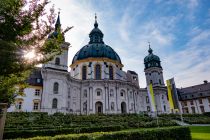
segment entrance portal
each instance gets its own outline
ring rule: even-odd
[[[127,113],[126,108],[126,104],[127,103],[123,102],[121,104],[121,113],[123,114]]]
[[[102,102],[99,101],[95,103],[95,108],[96,114],[102,114],[103,112],[103,106]]]

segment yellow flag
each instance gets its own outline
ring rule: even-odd
[[[174,105],[172,97],[171,88],[170,80],[168,80],[166,81],[167,85],[168,95],[170,108],[171,110],[174,109]]]
[[[151,84],[147,86],[148,95],[151,105],[151,111],[154,112],[156,111],[156,107],[154,94],[152,84]]]

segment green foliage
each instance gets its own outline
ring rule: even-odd
[[[56,55],[62,52],[61,44],[64,40],[64,33],[62,33],[61,28],[57,29],[58,36],[50,38],[52,39],[47,39],[48,35],[54,30],[53,25],[55,21],[54,7],[50,8],[50,12],[46,12],[45,9],[46,5],[50,2],[47,0],[4,0],[0,2],[0,65],[0,103],[8,103],[9,106],[14,100],[17,95],[23,95],[14,87],[26,85],[24,80],[28,77],[29,71],[33,69],[35,65],[46,62],[52,59]],[[37,56],[43,56],[38,58],[38,57],[28,60],[23,57],[25,52],[32,51],[30,50],[34,50]]]
[[[60,134],[65,134],[82,133],[86,133],[99,132],[103,131],[104,132],[114,131],[118,131],[122,129],[122,127],[120,126],[100,126],[96,127],[82,127],[70,128],[66,128],[48,129],[44,129],[28,130],[24,130],[6,131],[4,134],[4,138],[7,139],[22,138],[26,138],[38,136],[54,136]]]
[[[35,127],[47,128],[58,127],[70,127],[97,126],[103,126],[120,125],[124,127],[125,128],[130,128],[149,127],[155,127],[157,126],[156,119],[150,117],[138,115],[137,114],[117,115],[87,115],[89,116],[81,115],[73,115],[69,114],[65,115],[61,113],[57,113],[53,115],[48,115],[47,113],[17,112],[12,112],[7,114],[7,118],[6,123],[5,130],[9,129],[14,128],[20,129],[25,128],[29,129]],[[163,118],[159,118],[159,125],[162,126],[169,126],[176,125],[176,123]]]
[[[25,80],[28,76],[30,72],[29,71],[25,71],[25,72],[17,74],[11,74],[8,76],[0,76],[0,102],[7,103],[8,103],[8,105],[12,103],[17,95],[23,95],[24,93],[18,90],[17,87],[18,86],[14,87],[16,86],[14,85],[18,85],[19,88],[24,88],[28,85],[25,84]],[[8,94],[5,94],[6,93]]]
[[[48,115],[47,113],[25,112],[12,112],[7,114],[5,129],[5,138],[15,138],[24,135],[24,137],[37,136],[53,136],[57,134],[83,133],[86,132],[97,132],[101,131],[105,132],[110,131],[118,131],[124,129],[142,128],[146,128],[157,127],[157,123],[155,118],[151,118],[151,117],[134,114],[114,115],[87,115],[89,116],[81,115],[65,115],[61,113],[56,113],[53,115]],[[166,119],[159,118],[159,127],[170,126],[174,126],[178,125],[174,122]]]
[[[140,129],[128,130],[112,132],[101,132],[85,134],[74,134],[64,135],[60,135],[53,137],[40,137],[30,138],[30,140],[49,140],[47,139],[54,140],[98,140],[142,140],[182,140],[180,139],[187,140],[191,140],[191,138],[190,131],[188,127],[165,127],[167,128],[162,128],[144,129]]]
[[[201,114],[185,114],[181,115],[183,116],[183,121],[190,124],[210,124],[210,117],[208,116],[208,112],[207,115]],[[171,120],[172,119],[177,120],[181,120],[180,115],[178,114],[163,114],[158,116]]]
[[[210,117],[210,112],[204,112],[203,115]]]

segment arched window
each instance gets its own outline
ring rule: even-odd
[[[161,84],[161,79],[159,79],[159,84]]]
[[[110,97],[114,97],[114,92],[112,88],[110,91]]]
[[[58,108],[57,107],[58,102],[56,98],[55,97],[52,101],[52,108],[54,109]]]
[[[115,102],[111,102],[111,110],[114,111],[115,110],[114,103]]]
[[[60,65],[60,58],[56,57],[55,61],[55,65]]]
[[[150,97],[146,96],[146,103],[149,103],[149,98]]]
[[[18,109],[21,110],[22,108],[22,102],[21,100],[18,104]]]
[[[56,82],[55,81],[53,88],[53,90],[54,94],[58,94],[59,88],[59,84]]]
[[[109,66],[109,79],[112,80],[113,80],[113,67],[111,66]]]
[[[22,110],[24,100],[22,98],[18,98],[17,100],[16,98],[16,102],[15,106],[18,111]]]
[[[150,112],[150,106],[147,106],[147,112]]]
[[[86,100],[83,104],[83,110],[86,114],[87,112],[87,102]]]
[[[164,112],[166,112],[166,105],[164,105]]]
[[[121,97],[125,97],[125,92],[126,91],[122,90],[120,92]]]
[[[95,78],[96,80],[100,80],[101,78],[101,67],[98,63],[95,67]]]
[[[87,68],[88,67],[84,66],[82,68],[82,79],[85,80],[87,79]]]
[[[95,90],[97,96],[102,96],[102,90],[99,88]]]
[[[87,90],[84,90],[84,98],[88,97],[87,96]]]

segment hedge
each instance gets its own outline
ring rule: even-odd
[[[79,134],[75,135],[75,134],[64,135],[60,135],[53,137],[40,137],[30,138],[30,140],[49,140],[47,139],[54,140],[140,140],[183,140],[191,140],[191,138],[190,131],[188,127],[164,127],[166,128],[141,129],[143,130],[139,129],[132,130],[113,132],[106,132],[83,134]]]
[[[120,126],[105,126],[101,127],[87,127],[69,128],[52,129],[44,130],[43,129],[37,130],[25,130],[9,131],[5,131],[4,134],[4,139],[24,138],[27,138],[39,136],[53,136],[61,134],[66,134],[83,133],[101,132],[117,131],[122,130],[122,127]]]
[[[35,113],[23,112],[19,113],[15,112],[16,113],[8,113],[7,116],[5,127],[5,131],[26,130],[53,129],[66,128],[87,127],[97,127],[104,126],[119,125],[125,128],[137,128],[142,127],[146,128],[151,127],[155,127],[157,126],[156,121],[156,119],[146,116],[139,115],[135,114],[117,115],[87,115],[89,116],[81,115],[72,115],[68,114],[66,115],[59,113],[53,115],[49,115],[45,113]],[[165,118],[159,118],[159,122],[160,126],[172,126],[177,125],[175,122],[168,120]]]

